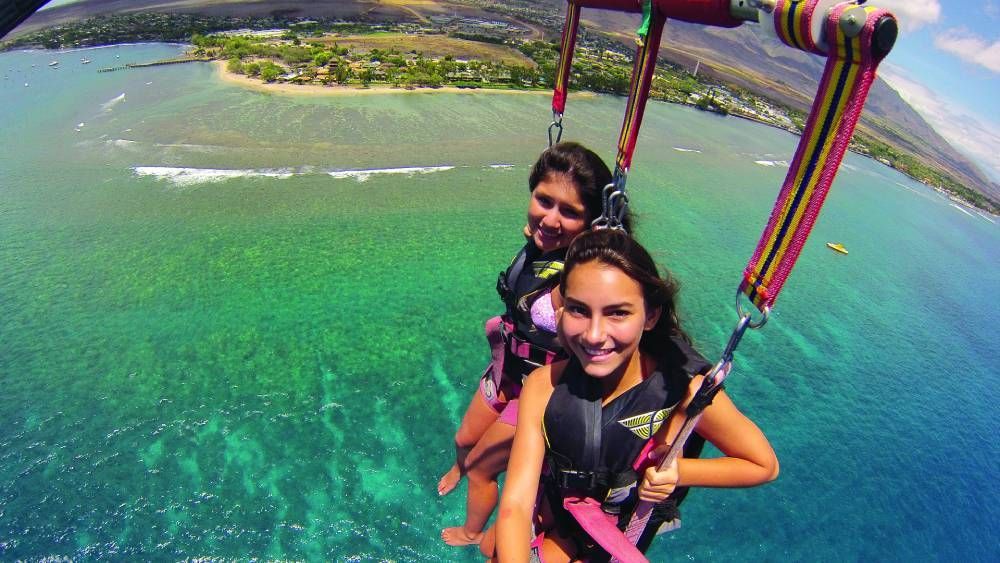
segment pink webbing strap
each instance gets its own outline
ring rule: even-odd
[[[654,8],[649,31],[637,48],[631,80],[626,111],[619,138],[616,164],[617,170],[623,173],[628,171],[635,148],[657,60],[657,55],[666,18]]]
[[[567,0],[567,6],[566,19],[563,27],[560,51],[560,58],[557,70],[553,93],[552,106],[554,114],[560,115],[564,114],[567,96],[569,77],[571,71],[573,55],[576,42],[576,38],[579,25],[580,7],[571,0]]]
[[[618,561],[630,563],[644,563],[648,562],[644,555],[635,547],[634,542],[630,542],[617,527],[617,516],[606,513],[601,507],[601,503],[589,497],[577,497],[567,496],[563,501],[563,506],[589,535],[597,543],[612,556],[612,561]]]
[[[776,2],[773,14],[773,24],[778,37],[787,45],[800,50],[821,55],[827,54],[815,44],[811,31],[811,23],[818,1],[789,0]]]
[[[827,64],[804,131],[767,225],[751,259],[746,267],[740,288],[761,312],[772,306],[795,263],[820,211],[847,148],[875,75],[878,64],[892,46],[881,45],[873,51],[873,38],[876,27],[883,19],[892,17],[886,10],[844,2],[833,7],[825,23],[825,37],[829,46]],[[822,0],[778,0],[777,16],[787,22],[783,33],[791,44],[810,51],[811,42],[804,42],[799,35],[808,32],[808,26],[793,17],[796,8],[805,10]],[[849,22],[864,22],[851,36],[841,24],[846,14]],[[781,21],[775,24],[781,33]]]

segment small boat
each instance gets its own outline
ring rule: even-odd
[[[83,58],[85,59],[81,59],[81,64],[88,64],[92,62],[90,59]]]
[[[53,61],[49,63],[48,66],[53,67],[57,66],[59,65],[59,61]]]
[[[829,248],[843,254],[848,254],[848,250],[840,243],[828,242],[827,245]]]

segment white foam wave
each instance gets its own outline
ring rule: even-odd
[[[996,221],[992,218],[977,210],[976,213],[977,214],[985,220],[993,224],[996,224]]]
[[[689,152],[700,153],[703,151],[696,149],[692,149],[680,147],[673,147],[674,150],[680,152]]]
[[[903,184],[899,182],[893,182],[898,186],[910,192],[923,197],[931,199],[926,194],[919,191],[909,186]]]
[[[295,175],[295,171],[288,169],[208,169],[172,167],[138,166],[133,168],[134,175],[141,177],[152,177],[159,180],[165,180],[176,186],[188,186],[206,183],[213,183],[238,178],[251,178],[258,177],[282,179],[286,179]]]
[[[753,161],[760,165],[771,167],[779,166],[784,167],[788,167],[791,165],[786,161],[762,160]]]
[[[495,169],[510,169],[515,167],[515,165],[513,164],[498,163],[496,164],[490,164],[489,167]]]
[[[347,170],[329,171],[328,173],[331,177],[339,179],[353,178],[360,182],[366,182],[372,175],[391,174],[405,174],[409,175],[420,174],[426,174],[450,170],[455,166],[429,166],[427,167],[409,167],[378,169],[352,170]]]
[[[108,145],[116,148],[127,149],[133,149],[139,144],[137,141],[126,139],[109,139],[104,142]]]
[[[111,111],[113,107],[125,101],[126,94],[122,93],[105,103],[101,106],[102,110],[107,111]]]
[[[976,216],[971,212],[962,207],[962,206],[952,203],[951,206],[968,215],[972,217]]]

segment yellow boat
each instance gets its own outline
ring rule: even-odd
[[[828,242],[827,245],[830,248],[836,251],[844,254],[848,254],[848,250],[842,245],[844,244],[838,243]]]

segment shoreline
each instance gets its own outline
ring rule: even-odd
[[[525,95],[552,95],[549,90],[530,90],[479,88],[461,88],[454,86],[404,88],[387,85],[378,85],[366,87],[360,87],[348,85],[337,85],[293,84],[281,82],[269,83],[240,74],[230,72],[226,67],[226,62],[219,60],[209,62],[215,67],[217,76],[224,82],[260,92],[283,95],[338,96],[392,94],[449,93],[479,93]]]
[[[477,88],[461,88],[454,86],[404,88],[387,85],[360,87],[349,85],[336,85],[292,84],[283,82],[269,83],[240,74],[230,72],[226,67],[226,62],[219,60],[206,61],[213,65],[220,80],[225,83],[264,93],[288,96],[316,96],[320,97],[384,95],[389,94],[478,93],[520,95],[552,95],[550,90],[532,90]],[[996,218],[1000,217],[949,192],[901,172],[893,166],[882,163],[870,155],[848,148],[849,152],[868,158],[902,174],[910,179],[946,196],[968,208],[983,212]],[[802,134],[790,130],[778,124],[743,114],[731,112],[725,117],[734,117],[781,130],[798,137]],[[574,96],[596,96],[600,94],[587,91],[574,91]],[[693,105],[663,100],[650,100],[693,108]]]

